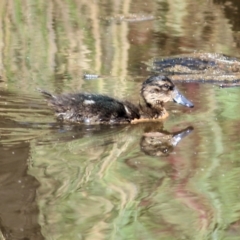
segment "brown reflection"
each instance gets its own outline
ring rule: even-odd
[[[189,127],[180,131],[172,133],[167,132],[162,130],[158,131],[152,131],[146,130],[148,131],[144,133],[140,143],[141,147],[141,150],[148,155],[153,156],[167,156],[173,151],[175,146],[185,137],[190,133],[193,131],[193,127]]]
[[[1,157],[0,162],[0,217],[1,215],[0,224],[0,228],[4,239],[33,239],[37,240],[44,239],[41,233],[40,227],[38,223],[38,207],[36,201],[36,190],[39,185],[38,181],[33,177],[27,174],[28,168],[28,161],[30,157],[30,148],[29,143],[23,142],[7,146],[0,146]]]

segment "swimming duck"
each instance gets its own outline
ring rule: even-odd
[[[103,95],[87,93],[74,93],[58,95],[54,95],[44,90],[38,89],[48,100],[49,105],[55,110],[57,118],[64,121],[73,122],[79,122],[91,124],[100,123],[108,123],[112,124],[121,123],[134,123],[140,120],[159,119],[167,118],[168,114],[164,107],[164,102],[173,101],[188,107],[193,107],[194,105],[181,94],[170,79],[165,76],[158,75],[149,77],[142,85],[141,92],[142,102],[137,106],[127,101],[122,101]]]

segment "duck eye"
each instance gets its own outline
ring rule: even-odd
[[[170,87],[168,84],[164,84],[163,87],[167,89],[171,88]]]

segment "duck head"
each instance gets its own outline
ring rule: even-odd
[[[173,83],[168,77],[159,75],[157,76],[153,76],[149,78],[143,83],[141,91],[141,94],[147,106],[147,107],[159,112],[163,110],[164,103],[171,101],[175,102],[190,108],[194,107],[193,103],[191,102],[181,94]]]

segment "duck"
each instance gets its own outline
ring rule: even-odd
[[[165,102],[172,101],[190,108],[194,107],[193,103],[181,94],[175,85],[167,76],[157,75],[153,75],[143,82],[140,92],[141,100],[137,105],[125,100],[119,100],[106,95],[87,93],[84,92],[80,93],[70,93],[55,95],[47,91],[40,89],[38,89],[48,101],[49,106],[53,109],[58,120],[66,122],[75,123],[98,124],[110,124],[133,123],[152,120],[161,120],[167,118],[168,114],[164,107]]]

